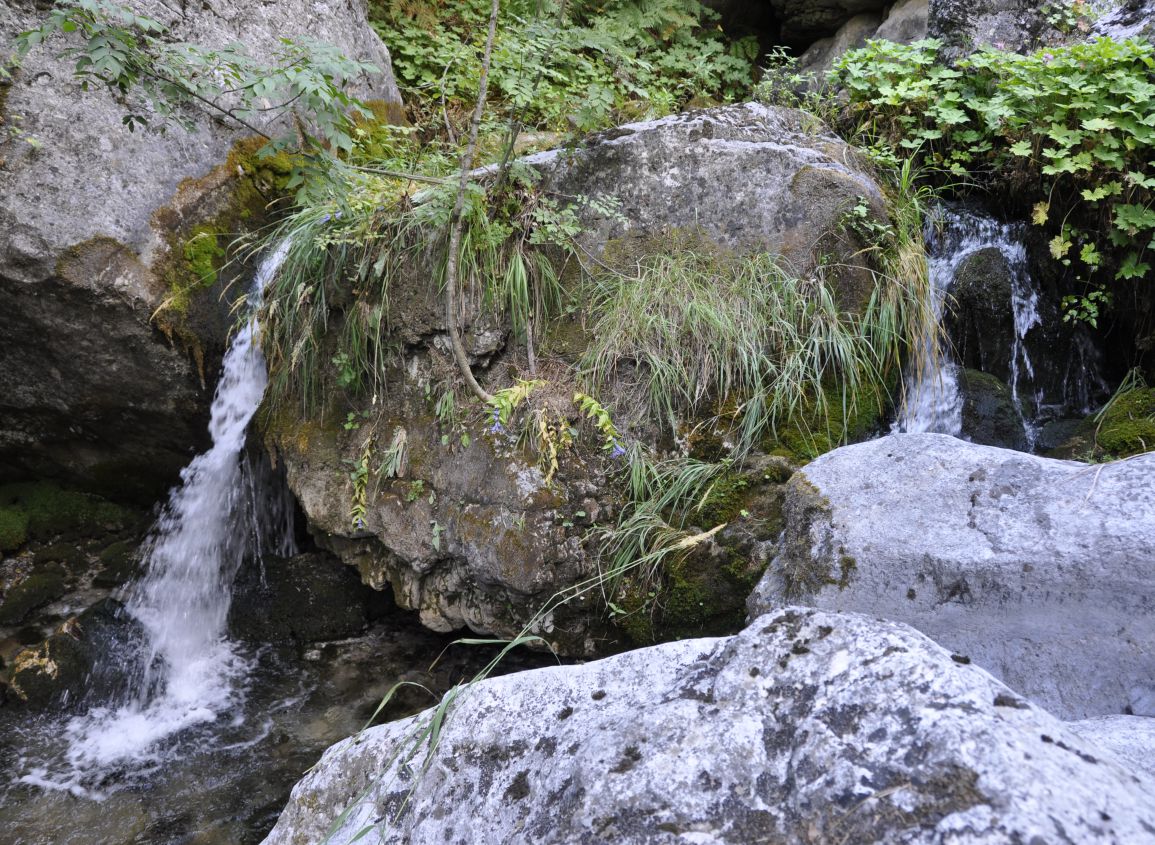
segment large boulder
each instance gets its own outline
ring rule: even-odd
[[[1053,34],[1046,17],[1045,5],[1035,0],[929,0],[928,35],[943,40],[945,57],[952,59],[960,58],[986,46],[1012,51],[1021,51],[1036,46],[1044,34]]]
[[[181,242],[199,225],[226,214],[225,233],[236,233],[238,169],[246,173],[235,147],[246,136],[203,114],[194,133],[175,128],[162,135],[124,129],[124,107],[104,90],[83,91],[69,64],[54,57],[63,42],[53,39],[33,50],[0,93],[3,122],[20,131],[0,134],[0,309],[5,315],[0,324],[0,481],[23,476],[66,476],[103,489],[119,489],[130,478],[144,479],[139,497],[149,499],[163,491],[203,437],[207,399],[205,361],[171,344],[149,320],[168,295],[167,280],[181,256]],[[173,36],[213,48],[241,42],[255,58],[268,60],[281,37],[306,37],[330,42],[350,56],[375,63],[383,73],[353,86],[356,93],[400,108],[388,52],[367,23],[363,0],[216,0],[212,3],[170,4],[155,0],[132,0],[131,7],[170,26]],[[0,43],[11,44],[17,33],[38,25],[50,5],[36,0],[13,0],[0,6]],[[209,305],[204,333],[223,341],[228,311]]]
[[[775,559],[749,602],[752,617],[788,603],[808,603],[824,609],[869,612],[910,624],[1062,717],[1074,719],[1129,712],[1147,716],[1155,670],[1155,569],[1155,456],[1094,467],[971,444],[940,434],[892,435],[825,454],[789,481],[785,504],[786,524]]]
[[[578,666],[547,668],[486,681],[460,694],[431,749],[424,738],[434,711],[369,730],[332,747],[296,788],[265,845],[366,842],[713,843],[958,842],[1155,842],[1155,777],[1075,732],[977,667],[966,663],[905,625],[854,615],[787,608],[760,618],[734,638],[676,642]]]
[[[359,569],[365,582],[379,589],[389,584],[401,606],[419,611],[424,624],[442,632],[467,626],[480,633],[514,636],[554,594],[597,573],[597,549],[590,526],[614,524],[620,503],[609,480],[622,466],[599,450],[563,450],[558,471],[551,479],[516,432],[499,432],[470,420],[461,391],[441,414],[437,412],[458,374],[448,351],[440,293],[422,276],[403,290],[392,288],[390,320],[403,347],[402,360],[387,374],[385,391],[343,423],[344,410],[301,424],[288,413],[270,421],[270,439],[287,468],[287,478],[319,543]],[[620,202],[620,217],[588,217],[582,235],[584,253],[604,259],[667,249],[680,231],[724,250],[764,250],[787,255],[802,272],[824,254],[842,254],[848,265],[864,244],[842,224],[847,212],[862,203],[885,215],[882,191],[850,147],[802,112],[748,104],[708,110],[625,126],[594,137],[578,148],[537,154],[523,160],[540,173],[544,189],[561,196],[612,197]],[[509,385],[521,349],[508,342],[508,327],[469,319],[464,338],[480,378],[495,387]],[[594,596],[580,602],[544,619],[538,630],[563,652],[585,654],[605,646],[599,624],[591,620]],[[375,477],[364,487],[365,512],[357,525],[350,512],[355,491],[348,469],[370,453],[374,470],[392,443],[407,456],[397,478]],[[725,572],[722,588],[742,605],[750,587],[750,554],[718,549],[710,570]],[[557,379],[533,397],[570,426],[581,425],[571,392]],[[862,266],[841,275],[838,295],[849,305],[864,302],[875,278]],[[546,339],[555,362],[587,342],[576,320]],[[718,590],[712,587],[686,603],[716,620],[727,613],[710,609]],[[564,364],[543,363],[541,378],[564,375]],[[742,484],[743,495],[758,492],[762,472]],[[693,634],[733,632],[705,621]]]

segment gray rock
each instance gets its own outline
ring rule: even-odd
[[[944,57],[954,60],[986,46],[991,46],[1010,51],[1021,51],[1036,45],[1043,34],[1049,32],[1042,5],[1036,0],[929,0],[928,35],[944,41]]]
[[[889,10],[885,19],[873,37],[900,43],[910,43],[927,37],[930,0],[899,0]]]
[[[122,106],[104,90],[81,91],[68,63],[53,58],[60,42],[53,40],[33,50],[0,95],[3,119],[39,141],[39,147],[0,134],[0,282],[0,345],[5,361],[0,376],[0,478],[23,475],[80,477],[95,487],[116,488],[135,475],[148,479],[144,499],[163,491],[203,437],[208,398],[193,358],[172,347],[149,320],[167,293],[157,270],[169,250],[168,235],[213,215],[227,201],[234,174],[222,166],[231,147],[244,136],[202,115],[195,133],[173,128],[163,135],[125,131]],[[172,25],[173,36],[212,47],[241,42],[257,58],[267,58],[281,36],[326,40],[354,57],[378,64],[384,75],[355,85],[357,93],[399,105],[388,53],[367,23],[363,0],[224,0],[192,4],[134,0],[132,8]],[[36,0],[13,0],[0,5],[0,43],[10,44],[17,33],[37,25],[50,5]]]
[[[297,787],[265,845],[312,845],[323,840],[341,811],[350,809],[329,843],[344,845],[365,827],[371,830],[360,842],[718,843],[957,842],[1154,842],[1155,836],[1154,776],[1089,742],[973,665],[960,664],[945,650],[905,625],[859,616],[793,608],[759,618],[744,632],[732,638],[671,643],[580,666],[549,668],[489,680],[465,692],[443,725],[439,744],[429,757],[418,736],[432,712],[372,729],[332,747]]]
[[[845,22],[834,35],[814,41],[798,59],[797,72],[808,79],[804,87],[810,90],[820,90],[827,73],[845,53],[863,47],[868,40],[875,39],[886,40],[902,43],[909,43],[927,37],[928,0],[900,0],[883,15],[871,12],[856,15]]]
[[[334,425],[274,424],[273,435],[295,493],[320,544],[359,569],[365,582],[379,589],[389,584],[401,606],[419,611],[424,624],[441,632],[468,626],[477,632],[514,636],[554,593],[597,573],[597,550],[587,536],[591,523],[614,519],[613,490],[607,479],[619,465],[599,453],[567,460],[549,485],[533,456],[517,439],[472,427],[470,444],[461,446],[459,432],[440,425],[431,409],[442,388],[457,377],[444,337],[444,306],[423,275],[391,291],[391,320],[405,344],[405,359],[386,377],[387,389],[369,411],[374,421],[353,432]],[[624,126],[593,138],[575,150],[546,152],[522,160],[541,171],[545,188],[564,196],[615,197],[620,201],[622,219],[589,218],[583,234],[585,250],[594,255],[668,250],[672,230],[686,230],[724,248],[783,251],[802,269],[819,253],[844,253],[847,262],[863,245],[841,229],[842,216],[862,198],[884,215],[882,192],[846,144],[801,112],[747,103]],[[409,457],[404,477],[370,485],[364,526],[354,530],[349,517],[350,485],[345,460],[356,460],[371,436],[383,450],[403,429]],[[471,323],[466,334],[480,377],[504,386],[518,350],[506,347],[507,327]],[[588,654],[601,634],[587,607],[574,607],[546,620],[540,632],[568,654]],[[840,277],[840,296],[847,305],[866,301],[875,279],[861,266]],[[554,387],[555,395],[534,394],[558,415],[578,421],[571,392]]]
[[[878,14],[861,14],[852,18],[842,25],[834,35],[814,42],[798,59],[797,72],[810,80],[806,86],[813,90],[822,89],[827,72],[841,56],[850,51],[863,47],[867,40],[875,37],[882,20]]]
[[[973,443],[1021,451],[1027,450],[1029,445],[1023,420],[1015,404],[1011,390],[1006,383],[989,374],[972,370],[962,370],[958,375],[959,390],[962,400],[962,436]]]
[[[625,125],[594,136],[576,151],[549,151],[522,160],[542,173],[544,185],[565,194],[617,198],[623,220],[589,219],[584,246],[599,255],[610,241],[663,237],[672,230],[699,233],[718,245],[744,250],[763,250],[784,255],[801,272],[823,257],[861,267],[862,239],[845,231],[842,217],[862,199],[880,219],[885,218],[885,200],[867,162],[812,115],[797,110],[745,103]],[[865,301],[874,279],[867,274],[850,272],[838,281],[850,307]]]
[[[1060,716],[1073,719],[1125,713],[1133,687],[1155,678],[1155,571],[1155,455],[1095,467],[970,444],[942,435],[895,435],[829,452],[800,471],[790,482],[785,505],[786,523],[777,554],[748,604],[752,617],[787,603],[805,602],[825,609],[869,612],[910,624]]]
[[[781,22],[781,39],[788,44],[806,44],[818,38],[832,35],[850,19],[863,13],[881,14],[887,4],[876,0],[770,0],[770,4]]]
[[[1155,719],[1137,716],[1107,716],[1067,723],[1067,729],[1090,744],[1110,754],[1134,771],[1155,777]]]

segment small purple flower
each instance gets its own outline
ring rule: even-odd
[[[614,441],[613,447],[609,456],[614,459],[618,459],[622,457],[626,454],[626,449],[620,442]]]
[[[332,219],[332,215],[326,213],[321,219],[320,217],[319,223],[323,224],[328,222]]]
[[[505,429],[500,420],[500,412],[498,408],[493,408],[493,424],[489,429],[490,433],[504,433]]]

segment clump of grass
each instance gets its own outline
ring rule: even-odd
[[[698,249],[686,249],[641,259],[632,274],[605,273],[591,280],[591,309],[597,315],[591,333],[593,341],[582,362],[593,393],[635,391],[645,398],[633,417],[659,420],[669,433],[676,433],[682,421],[708,419],[710,424],[729,423],[737,437],[738,454],[743,454],[778,424],[828,415],[826,385],[836,381],[846,402],[855,406],[862,393],[881,388],[890,369],[897,364],[908,319],[906,292],[878,290],[863,316],[841,310],[821,267],[802,277],[790,271],[779,257],[765,253],[743,256],[722,255]]]
[[[276,405],[298,397],[307,411],[318,409],[333,382],[354,394],[380,391],[396,341],[390,321],[390,298],[399,289],[409,296],[442,292],[447,257],[449,220],[455,196],[452,185],[437,183],[413,193],[395,180],[358,174],[340,204],[305,207],[286,219],[271,239],[291,241],[287,257],[266,292],[261,322],[271,376],[270,395]],[[508,319],[516,338],[531,343],[531,327],[559,310],[566,295],[554,266],[541,247],[556,246],[573,222],[536,193],[528,177],[520,173],[496,209],[483,184],[470,183],[463,211],[464,226],[458,256],[460,284],[468,306],[475,312]],[[325,340],[332,328],[340,330],[339,341]],[[554,241],[540,234],[548,226]],[[339,363],[337,373],[328,364]]]

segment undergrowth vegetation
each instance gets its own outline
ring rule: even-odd
[[[525,126],[542,130],[587,132],[628,120],[665,115],[692,101],[728,101],[748,92],[758,48],[753,39],[728,42],[714,24],[718,15],[696,0],[616,0],[595,3],[570,0],[515,0],[502,4],[490,78],[493,121],[515,119]],[[451,136],[458,132],[478,89],[480,46],[485,37],[489,5],[485,0],[376,0],[371,5],[371,20],[391,50],[395,74],[418,123],[446,126]]]
[[[841,57],[830,79],[846,89],[859,130],[882,138],[931,167],[979,186],[995,185],[1033,205],[1032,222],[1049,229],[1051,256],[1072,268],[1091,291],[1116,280],[1139,279],[1151,272],[1150,253],[1155,246],[1155,110],[1155,47],[1147,42],[1100,39],[1021,55],[987,48],[951,66],[940,58],[941,43],[930,38],[907,46],[879,40]]]

